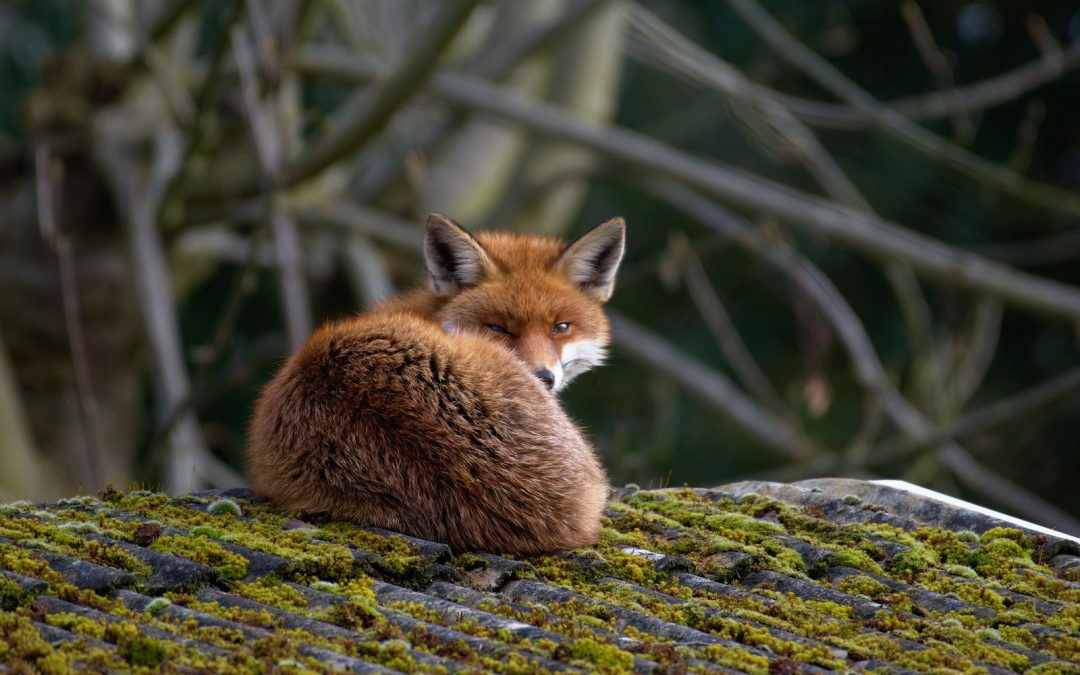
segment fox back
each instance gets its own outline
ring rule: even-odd
[[[451,220],[435,214],[428,219],[424,243],[430,286],[391,300],[365,314],[322,326],[288,361],[261,393],[251,425],[247,452],[252,488],[284,507],[328,515],[449,543],[456,548],[532,554],[594,544],[608,490],[606,477],[588,441],[563,410],[553,393],[602,360],[610,332],[602,306],[611,295],[626,231],[621,218],[603,223],[569,245],[555,239],[505,233],[479,233],[474,237]]]

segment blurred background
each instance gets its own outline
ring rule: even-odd
[[[317,323],[362,310],[391,293],[423,282],[420,227],[428,211],[444,212],[472,229],[499,227],[571,237],[616,214],[629,221],[629,245],[611,307],[616,338],[609,366],[580,378],[564,397],[568,409],[586,426],[616,484],[706,486],[750,478],[787,481],[828,475],[901,478],[1080,534],[1080,360],[1076,343],[1080,320],[1080,9],[1057,1],[548,0],[10,0],[0,4],[0,498],[47,499],[135,482],[176,492],[241,483],[246,421],[259,388]]]

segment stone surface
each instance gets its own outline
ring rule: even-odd
[[[831,479],[790,484],[750,482],[709,489],[615,490],[597,546],[527,559],[481,552],[455,552],[442,543],[280,511],[242,489],[218,490],[172,498],[149,492],[109,493],[44,505],[0,504],[0,672],[46,670],[237,672],[341,669],[362,672],[751,672],[762,673],[889,672],[1080,673],[1080,556],[1074,542],[877,484]]]

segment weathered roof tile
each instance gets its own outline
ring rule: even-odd
[[[889,486],[842,479],[790,484],[750,482],[710,489],[614,490],[599,545],[562,554],[519,559],[481,552],[455,552],[442,544],[395,533],[284,513],[240,489],[210,491],[174,498],[155,493],[106,491],[100,499],[76,498],[49,505],[0,504],[0,671],[29,666],[124,671],[140,667],[219,672],[301,668],[388,672],[891,672],[962,671],[996,673],[1028,671],[1080,673],[1080,542],[1029,525]]]

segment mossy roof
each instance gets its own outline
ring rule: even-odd
[[[803,672],[844,671],[1080,672],[1080,547],[1075,540],[1017,526],[990,515],[879,484],[831,479],[791,484],[743,483],[711,489],[615,490],[598,546],[561,554],[526,558],[453,551],[441,544],[362,527],[286,514],[238,489],[174,497],[143,491],[74,498],[47,505],[0,505],[0,670],[66,672],[73,670],[250,672],[349,669],[367,672]]]

